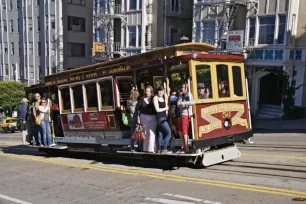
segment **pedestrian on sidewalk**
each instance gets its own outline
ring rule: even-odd
[[[26,141],[27,131],[27,126],[28,110],[28,100],[27,98],[23,98],[21,102],[22,103],[19,107],[18,111],[18,115],[20,127],[20,129],[22,133],[23,144],[26,145],[30,144]]]

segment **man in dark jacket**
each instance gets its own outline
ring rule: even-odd
[[[27,133],[26,129],[27,130],[26,126],[27,128],[26,122],[27,124],[28,110],[28,100],[27,98],[23,98],[21,102],[22,103],[19,107],[18,113],[19,113],[18,115],[20,123],[20,128],[22,132],[23,143],[24,145],[28,145],[29,144],[26,140]]]

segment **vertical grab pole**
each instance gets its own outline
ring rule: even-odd
[[[248,80],[246,77],[246,88],[247,100],[248,110],[249,122],[249,126],[252,131],[252,124],[250,110],[250,106],[249,91],[248,84]]]
[[[194,134],[194,121],[192,120],[194,120],[193,116],[193,112],[191,115],[192,117],[191,122],[192,136],[193,141],[195,139]],[[191,90],[191,86],[190,77],[188,79],[188,90],[189,100],[191,97],[191,92],[190,94]]]

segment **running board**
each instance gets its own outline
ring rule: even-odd
[[[189,157],[195,157],[203,154],[202,152],[198,153],[168,153],[170,154],[163,153],[165,154],[161,153],[154,153],[140,152],[124,151],[117,151],[117,153],[125,154],[130,155],[144,155],[161,156],[172,156]]]
[[[205,152],[204,153],[202,161],[202,165],[205,167],[224,162],[238,158],[241,156],[241,152],[239,150],[236,145],[234,146],[233,146],[217,150],[216,150]]]

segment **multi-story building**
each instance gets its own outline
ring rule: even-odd
[[[179,43],[179,39],[183,36],[189,37],[191,40],[192,6],[192,2],[189,0],[167,0],[163,1],[157,0],[94,0],[94,42],[104,42],[106,46],[106,54],[111,57],[121,57],[143,52],[159,47],[167,46]],[[100,56],[95,56],[94,61],[105,59]]]
[[[265,118],[272,118],[281,117],[282,113],[283,98],[287,83],[287,76],[289,79],[289,83],[293,82],[298,86],[305,83],[306,79],[305,66],[306,61],[305,18],[306,1],[302,0],[221,0],[215,1],[209,0],[194,0],[193,33],[193,41],[206,42],[219,46],[220,37],[225,36],[227,30],[245,30],[245,51],[249,52],[245,64],[249,81],[251,105],[251,112],[258,117]],[[306,87],[302,86],[295,92],[295,105],[306,107]],[[228,19],[225,29],[221,19]],[[227,8],[228,17],[225,17],[226,12],[223,12],[222,8]],[[220,6],[225,4],[225,7]]]
[[[15,80],[28,83],[28,85],[39,83],[43,76],[73,68],[87,65],[91,63],[92,31],[92,13],[93,5],[91,0],[68,0],[64,1],[60,0],[1,0],[0,17],[1,32],[0,45],[1,58],[0,75],[0,80]]]

